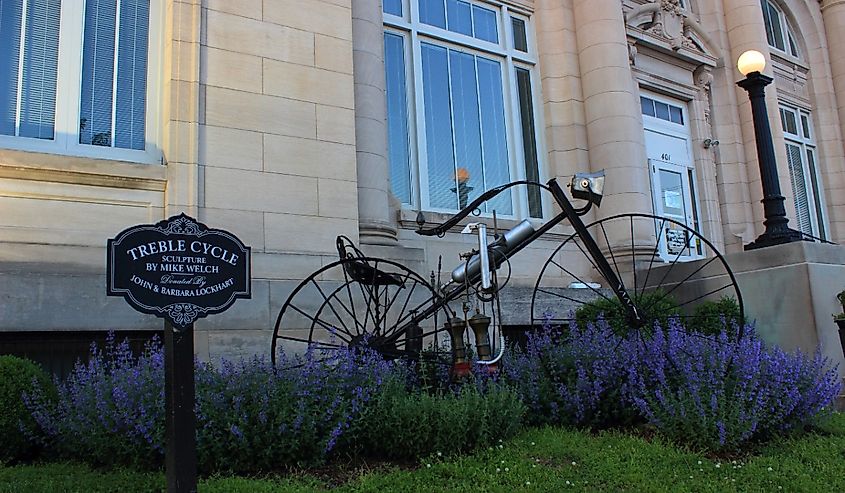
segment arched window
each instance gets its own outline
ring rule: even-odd
[[[761,0],[761,3],[767,35],[768,44],[775,49],[798,58],[799,54],[792,30],[788,23],[784,12],[773,2],[769,0]]]

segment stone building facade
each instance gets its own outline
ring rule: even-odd
[[[268,352],[275,315],[292,287],[316,269],[336,259],[335,235],[345,234],[369,253],[400,261],[421,273],[455,262],[471,240],[457,231],[436,239],[415,236],[417,210],[433,223],[465,204],[458,189],[468,179],[471,199],[487,188],[516,179],[567,180],[574,172],[606,170],[605,199],[593,220],[624,212],[665,213],[673,207],[686,210],[681,217],[724,252],[738,252],[762,232],[762,193],[748,96],[737,86],[736,58],[750,48],[764,53],[773,82],[766,94],[781,183],[791,227],[833,242],[845,242],[845,4],[840,0],[295,0],[65,0],[2,1],[4,41],[11,56],[0,74],[6,77],[0,136],[0,332],[8,334],[160,329],[160,321],[133,312],[122,300],[105,298],[105,241],[132,224],[153,223],[183,211],[212,227],[230,230],[253,249],[252,299],[238,301],[227,313],[197,322],[195,341],[200,357]],[[570,231],[562,225],[514,259],[514,286],[530,286],[547,257]],[[527,192],[517,191],[496,204],[500,224],[551,216],[552,204]],[[675,192],[671,202],[662,201],[669,187]]]

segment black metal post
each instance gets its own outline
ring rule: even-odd
[[[197,491],[197,470],[194,405],[195,401],[193,323],[181,328],[174,327],[169,321],[165,321],[165,389],[166,423],[166,454],[165,458],[167,493],[191,493]]]
[[[758,237],[755,241],[745,246],[745,250],[749,250],[802,240],[803,236],[801,232],[789,228],[784,205],[785,198],[781,193],[777,171],[777,167],[772,137],[765,100],[765,87],[771,83],[773,79],[758,72],[752,72],[736,84],[748,92],[751,104],[757,152],[763,190],[764,220],[765,232]]]

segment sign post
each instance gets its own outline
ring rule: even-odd
[[[195,398],[193,330],[195,319],[225,311],[239,298],[251,298],[250,266],[251,250],[232,234],[222,230],[211,229],[183,213],[153,225],[139,225],[127,229],[108,241],[107,256],[107,295],[121,296],[136,310],[164,318],[165,339],[166,476],[168,492],[195,492],[197,487],[194,402]]]

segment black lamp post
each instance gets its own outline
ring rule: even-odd
[[[784,205],[785,198],[781,194],[771,130],[768,118],[765,97],[765,87],[771,83],[773,79],[761,73],[765,66],[765,58],[761,53],[751,50],[740,55],[737,68],[747,77],[736,84],[748,92],[751,104],[758,160],[763,190],[764,220],[765,232],[754,241],[743,248],[749,250],[802,240],[803,236],[801,232],[789,228]]]

